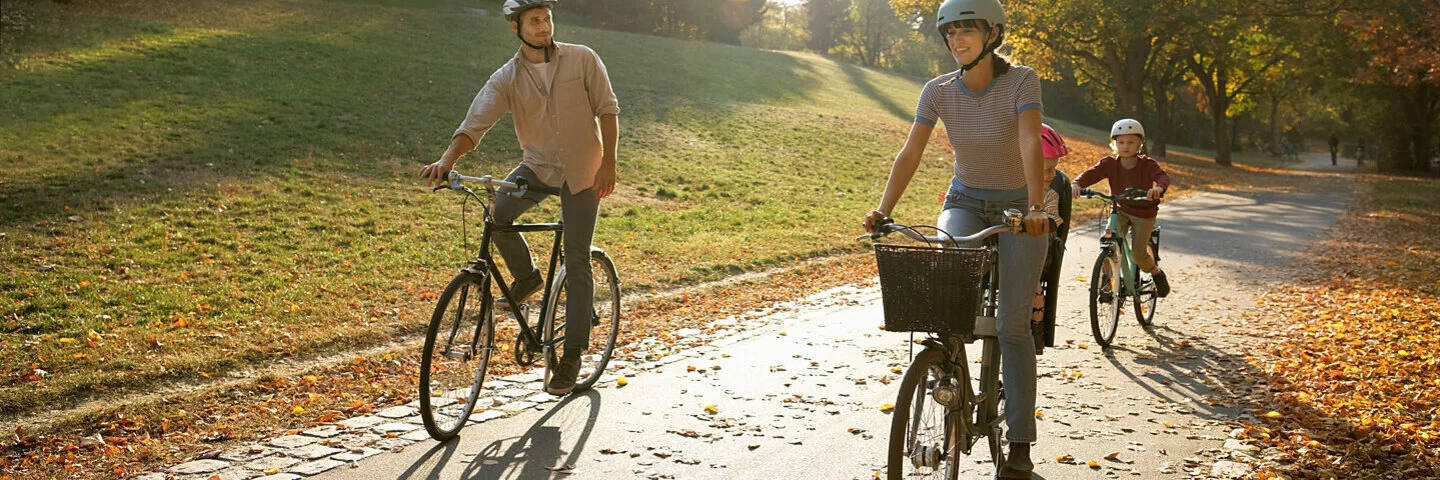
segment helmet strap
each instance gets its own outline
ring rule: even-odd
[[[553,39],[550,44],[541,46],[533,45],[524,38],[522,33],[523,25],[521,25],[517,22],[516,34],[523,44],[528,47],[537,50],[543,50],[545,56],[544,59],[545,63],[551,63],[551,52],[554,47]]]

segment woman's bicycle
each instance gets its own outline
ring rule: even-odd
[[[447,185],[434,188],[461,191],[481,204],[484,222],[477,255],[457,274],[440,295],[426,333],[419,379],[419,405],[424,426],[433,438],[443,441],[455,437],[476,408],[485,377],[496,350],[496,325],[505,315],[494,307],[499,296],[509,302],[509,310],[520,328],[511,347],[516,363],[527,367],[543,357],[545,370],[543,380],[548,385],[553,368],[564,354],[566,325],[574,316],[566,310],[566,271],[563,260],[563,223],[497,225],[490,211],[496,194],[523,197],[529,190],[558,196],[559,189],[526,183],[522,178],[514,183],[489,177],[469,177],[450,171]],[[491,253],[491,235],[503,232],[551,232],[555,232],[545,284],[533,330],[529,322],[529,305],[517,304]],[[591,247],[590,256],[595,282],[593,309],[587,313],[592,325],[589,346],[582,357],[574,392],[591,388],[602,374],[613,353],[619,331],[620,291],[618,276],[612,261],[602,250]],[[484,198],[465,185],[464,181],[484,187]],[[510,190],[496,193],[498,187]]]
[[[1020,231],[1023,217],[1018,210],[1006,211],[1006,222],[966,237],[953,237],[934,227],[908,227],[885,220],[875,226],[875,234],[863,236],[875,240],[898,231],[922,245],[874,244],[887,331],[926,332],[923,347],[904,374],[893,413],[887,466],[889,480],[917,478],[956,479],[959,474],[959,456],[969,455],[978,439],[985,438],[997,471],[1005,462],[1001,444],[1004,398],[1000,377],[1000,351],[996,323],[998,291],[998,247],[993,234]],[[965,346],[981,339],[980,376],[972,378]],[[986,240],[981,248],[958,248],[954,246],[977,241]],[[934,236],[923,235],[919,229],[936,231]]]
[[[1130,188],[1120,195],[1114,196],[1103,194],[1090,189],[1082,189],[1081,196],[1085,198],[1100,197],[1110,204],[1110,215],[1100,237],[1101,248],[1092,273],[1090,284],[1090,315],[1093,337],[1104,348],[1108,348],[1112,343],[1118,329],[1119,321],[1127,299],[1132,300],[1135,317],[1142,326],[1151,326],[1158,299],[1156,288],[1152,279],[1142,275],[1134,261],[1130,243],[1124,236],[1117,234],[1121,215],[1115,200],[1144,200],[1147,193],[1143,190]],[[1151,234],[1148,243],[1155,260],[1159,260],[1160,225],[1157,225]]]

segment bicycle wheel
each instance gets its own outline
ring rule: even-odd
[[[950,389],[956,398],[960,397],[957,386],[953,385],[944,366],[946,355],[941,349],[926,348],[917,355],[903,378],[893,412],[887,467],[888,480],[920,478],[944,479],[949,480],[958,478],[959,465],[955,429],[958,423],[944,406],[936,402],[932,390],[942,386]]]
[[[1143,326],[1147,327],[1152,325],[1156,306],[1158,302],[1158,298],[1155,285],[1153,280],[1147,279],[1137,287],[1137,291],[1133,298],[1135,315],[1138,322]]]
[[[1004,454],[1001,447],[1005,397],[1002,383],[1000,379],[1000,347],[998,338],[985,337],[981,339],[982,357],[981,369],[976,390],[978,401],[975,417],[975,425],[983,429],[984,434],[996,473],[1004,461]]]
[[[1090,315],[1093,337],[1102,348],[1109,347],[1115,336],[1124,299],[1120,263],[1114,247],[1103,247],[1097,259],[1091,278],[1090,291]]]
[[[580,355],[581,362],[573,392],[592,388],[608,364],[618,339],[621,295],[618,277],[612,261],[602,250],[591,249],[590,260],[594,281],[592,308],[589,320],[591,324],[588,346]],[[564,356],[566,329],[569,323],[578,319],[565,310],[568,294],[566,270],[562,267],[556,276],[553,296],[547,309],[543,341],[547,345],[544,381],[548,386],[554,365]]]
[[[493,340],[495,321],[490,311],[489,276],[480,273],[464,272],[454,278],[440,296],[428,327],[421,360],[419,387],[420,414],[426,431],[436,440],[445,441],[456,436],[474,409],[494,346]]]

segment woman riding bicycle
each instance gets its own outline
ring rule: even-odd
[[[1025,209],[1025,235],[1000,234],[1000,302],[997,320],[1001,349],[1007,432],[1011,448],[1005,465],[1001,466],[1000,478],[1031,479],[1033,466],[1029,456],[1030,445],[1037,437],[1034,409],[1036,394],[1036,356],[1030,328],[1030,306],[1048,246],[1049,217],[1043,212],[1045,185],[1041,141],[1041,92],[1038,76],[1032,69],[1012,64],[994,52],[1002,43],[1005,31],[1005,11],[997,0],[945,0],[937,14],[937,31],[961,69],[930,80],[922,90],[910,136],[895,159],[880,205],[863,219],[866,231],[873,231],[876,221],[889,217],[914,175],[937,121],[943,121],[954,153],[954,175],[937,225],[954,236],[967,235],[1003,222],[1003,211],[1012,208]]]

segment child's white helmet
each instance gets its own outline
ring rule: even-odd
[[[1119,135],[1130,134],[1140,135],[1142,139],[1145,137],[1144,127],[1136,120],[1132,119],[1121,119],[1112,125],[1110,136],[1112,140]]]

